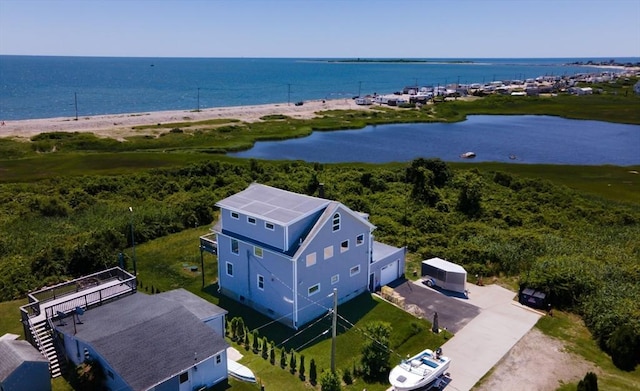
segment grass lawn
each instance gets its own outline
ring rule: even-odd
[[[598,378],[598,386],[600,390],[615,391],[640,390],[640,366],[631,372],[622,371],[614,366],[609,356],[598,347],[591,334],[579,317],[575,315],[558,311],[554,311],[554,317],[542,316],[535,326],[547,335],[560,339],[564,342],[567,350],[585,358],[587,360],[594,363],[602,372],[597,374]],[[575,385],[565,385],[559,390],[575,390]]]

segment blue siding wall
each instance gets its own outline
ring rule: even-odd
[[[260,242],[279,249],[284,250],[285,238],[284,227],[273,223],[273,230],[267,228],[265,220],[253,217],[255,224],[249,223],[248,218],[251,217],[238,212],[238,219],[231,217],[231,211],[224,209],[221,212],[222,229],[250,238],[255,241]]]
[[[288,227],[288,238],[289,248],[299,245],[299,239],[310,230],[323,211],[321,210],[311,215],[306,217]]]
[[[340,207],[337,212],[340,216],[340,230],[333,231],[333,218],[328,219],[326,223],[320,230],[300,258],[298,265],[299,313],[298,323],[303,324],[326,313],[327,309],[332,307],[333,299],[330,295],[334,288],[338,288],[338,302],[342,303],[358,295],[367,289],[368,280],[369,244],[369,227],[360,220]],[[316,252],[316,265],[307,266],[306,261],[307,254]],[[324,260],[325,247],[333,246],[333,256]],[[309,297],[309,288],[320,283],[320,289]],[[356,239],[359,234],[364,234],[364,241],[361,245],[356,245]],[[352,276],[350,271],[359,265],[359,271]],[[340,244],[348,240],[348,249],[343,249]],[[332,285],[332,279],[336,275],[338,281]],[[319,304],[303,308],[313,302],[317,302]]]

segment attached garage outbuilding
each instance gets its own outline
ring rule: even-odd
[[[466,293],[466,286],[467,272],[462,266],[436,257],[431,259],[422,261],[422,268],[421,273],[427,285],[433,284],[441,288],[452,291],[462,293]]]

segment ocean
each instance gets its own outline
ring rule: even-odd
[[[413,85],[444,85],[452,83],[482,83],[497,80],[525,79],[546,75],[569,75],[594,72],[599,69],[568,64],[587,61],[602,62],[609,58],[496,59],[430,59],[420,63],[378,62],[344,62],[331,59],[245,58],[139,58],[20,56],[0,55],[0,120],[11,120],[98,115],[250,105],[324,99],[350,99],[355,95],[391,93]],[[617,62],[638,62],[639,58],[613,58]]]

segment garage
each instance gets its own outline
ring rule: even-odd
[[[399,277],[398,270],[398,260],[395,260],[381,269],[380,284],[382,286],[386,285],[391,282],[395,280]]]

